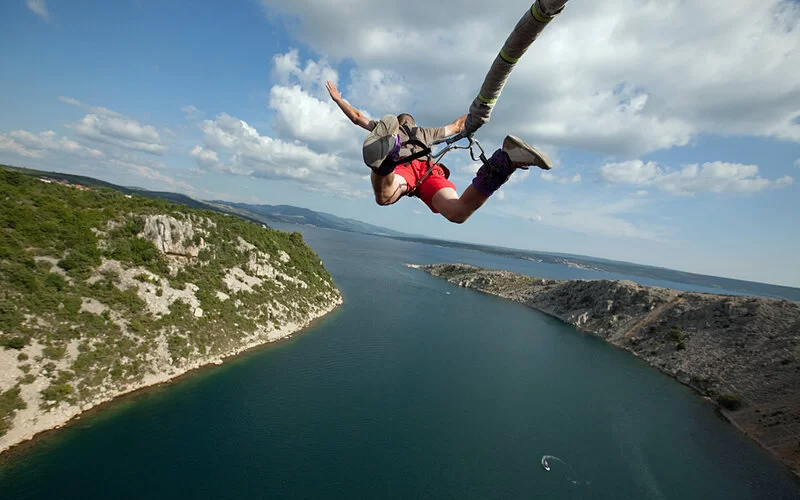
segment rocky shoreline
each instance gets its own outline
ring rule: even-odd
[[[776,456],[800,478],[800,304],[785,300],[693,293],[640,285],[629,281],[566,281],[541,279],[500,270],[489,270],[461,264],[420,265],[409,265],[463,287],[470,288],[518,302],[564,321],[628,351],[695,390],[718,405],[721,413],[738,428]]]
[[[336,309],[343,301],[339,296],[335,301],[310,313],[306,320],[298,323],[288,323],[279,329],[253,336],[236,348],[219,355],[195,359],[181,366],[170,365],[169,369],[160,373],[149,374],[139,383],[132,384],[123,389],[113,390],[81,405],[62,404],[47,412],[43,412],[37,407],[31,407],[18,411],[15,417],[15,425],[10,431],[0,438],[0,455],[39,436],[43,432],[58,429],[77,419],[82,415],[118,398],[150,387],[173,381],[193,371],[206,367],[223,364],[225,359],[234,357],[264,345],[286,339],[308,327],[315,321]],[[39,390],[34,384],[31,389]]]

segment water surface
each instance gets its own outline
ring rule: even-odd
[[[800,498],[800,488],[784,466],[716,415],[713,408],[688,389],[621,350],[524,306],[455,286],[403,265],[409,263],[463,262],[551,278],[587,277],[588,271],[343,232],[285,226],[298,231],[323,258],[346,302],[336,311],[301,334],[158,389],[146,391],[46,437],[22,453],[14,453],[0,464],[0,495],[4,498],[475,498],[596,498],[600,499],[681,498]],[[557,457],[548,473],[539,465],[543,454]]]

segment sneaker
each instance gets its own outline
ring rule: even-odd
[[[550,159],[543,153],[516,137],[509,135],[504,139],[502,149],[508,156],[512,164],[517,168],[526,169],[530,166],[536,166],[544,170],[549,170],[553,167]]]

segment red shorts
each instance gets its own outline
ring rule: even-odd
[[[444,188],[451,188],[455,189],[455,185],[445,178],[445,173],[441,166],[438,164],[433,167],[431,174],[427,176],[414,192],[414,196],[419,197],[430,209],[434,213],[439,213],[432,205],[433,196],[440,190]],[[428,161],[422,160],[412,160],[410,163],[399,166],[395,168],[394,173],[403,177],[406,181],[410,190],[417,185],[418,180],[423,178],[428,171],[429,165]]]

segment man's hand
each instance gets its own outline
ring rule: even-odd
[[[332,100],[338,103],[342,98],[341,94],[334,83],[328,80],[326,83],[326,88],[331,96]]]
[[[330,81],[326,81],[326,87],[332,99],[339,107],[348,118],[350,121],[366,130],[371,131],[374,126],[370,127],[370,120],[359,111],[353,107],[346,101],[342,97],[335,84]]]
[[[462,132],[464,129],[465,122],[467,118],[466,114],[456,119],[454,122],[445,126],[445,136],[448,137]]]

